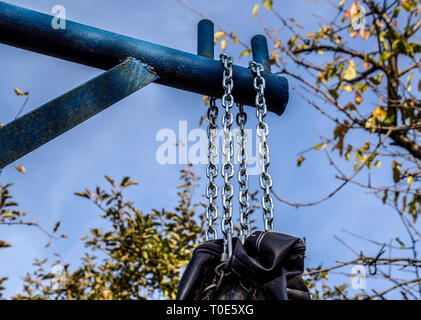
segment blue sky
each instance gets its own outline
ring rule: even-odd
[[[205,112],[202,96],[158,85],[151,84],[101,113],[14,163],[26,167],[25,175],[8,166],[1,178],[3,183],[13,181],[12,193],[22,209],[29,211],[29,218],[50,229],[58,219],[62,221],[61,231],[69,235],[68,239],[58,241],[45,250],[46,236],[36,230],[25,227],[0,227],[0,237],[13,244],[13,248],[0,250],[0,276],[9,276],[7,295],[21,290],[21,277],[30,270],[34,257],[41,258],[60,251],[64,260],[76,265],[84,249],[80,236],[87,234],[89,228],[101,223],[94,206],[85,199],[74,196],[74,192],[99,185],[106,186],[105,174],[117,179],[129,174],[141,184],[128,192],[128,196],[143,212],[155,208],[174,208],[177,200],[175,188],[178,184],[179,165],[160,166],[155,160],[155,151],[161,143],[156,141],[156,133],[163,128],[171,128],[177,132],[179,120],[187,121],[189,129],[197,128],[200,116]],[[281,232],[307,238],[308,250],[307,266],[314,266],[352,258],[352,254],[332,237],[344,229],[382,241],[388,241],[391,236],[401,233],[401,225],[396,214],[372,196],[354,186],[348,186],[332,199],[314,207],[296,209],[276,202],[275,230]],[[196,29],[199,18],[172,0],[141,1],[129,0],[120,1],[102,0],[9,0],[7,2],[50,14],[53,6],[59,4],[65,6],[68,19],[189,52],[196,52]],[[280,118],[273,114],[266,116],[270,127],[271,171],[274,182],[274,190],[284,198],[294,202],[305,202],[317,200],[332,191],[338,183],[323,153],[310,153],[300,169],[296,167],[297,153],[318,143],[318,132],[330,134],[334,127],[303,100],[292,92],[286,113]],[[1,103],[0,122],[4,124],[12,120],[22,103],[22,98],[14,95],[13,86],[31,92],[26,111],[35,108],[101,73],[99,70],[6,46],[0,45],[0,91]],[[256,18],[251,20],[251,12],[256,1],[195,0],[187,2],[227,29],[237,32],[243,41],[248,42],[254,34],[263,32]],[[331,7],[302,0],[274,4],[286,16],[293,17],[309,30],[317,29],[317,20],[311,15],[315,12],[322,16],[330,15]],[[248,58],[237,59],[240,49],[230,44],[226,52],[235,56],[237,64],[247,66]],[[269,25],[280,24],[262,7],[261,12]],[[205,166],[199,165],[195,169],[198,174],[203,175]],[[357,249],[366,244],[351,239]],[[258,178],[252,177],[249,182],[257,188]],[[368,247],[367,254],[375,254],[377,249]],[[377,182],[388,181],[381,176],[377,176]],[[289,79],[291,86],[297,85],[293,79]],[[375,283],[368,280],[368,289]],[[247,107],[251,118],[254,113]]]

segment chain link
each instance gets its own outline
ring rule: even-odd
[[[267,137],[269,133],[269,128],[267,124],[264,120],[267,112],[267,108],[264,95],[265,81],[261,74],[264,70],[262,65],[251,60],[249,67],[254,76],[254,88],[256,92],[256,97],[255,101],[256,109],[256,113],[258,121],[257,129],[257,135],[259,138],[259,144],[258,149],[260,166],[262,171],[260,177],[260,185],[263,192],[261,200],[263,211],[264,227],[266,231],[273,231],[274,207],[273,199],[270,194],[272,186],[272,178],[269,172],[270,157],[269,154],[269,147],[267,143]]]
[[[236,142],[240,147],[237,154],[237,160],[239,164],[239,170],[237,174],[238,181],[239,185],[239,191],[238,198],[239,202],[240,220],[240,238],[243,244],[247,236],[251,234],[251,229],[249,217],[250,209],[249,197],[248,180],[247,166],[248,156],[246,148],[248,136],[245,130],[245,125],[247,122],[247,115],[244,111],[244,105],[238,104],[239,111],[236,116],[236,122],[240,129],[237,133],[236,138]]]
[[[209,123],[207,128],[208,146],[207,154],[208,156],[208,163],[206,171],[206,174],[209,181],[206,191],[206,195],[208,199],[208,205],[206,208],[206,217],[208,226],[205,235],[206,241],[211,240],[216,240],[218,236],[217,230],[215,224],[218,218],[218,209],[216,204],[216,200],[218,195],[218,187],[215,181],[218,174],[218,166],[215,160],[218,155],[218,150],[216,142],[218,135],[218,127],[216,123],[218,115],[218,109],[215,102],[215,98],[211,97],[209,107],[207,112],[207,116]]]
[[[234,174],[234,166],[231,161],[233,154],[232,134],[231,129],[234,119],[231,109],[234,103],[234,98],[232,94],[232,90],[234,85],[233,80],[233,71],[232,66],[233,62],[233,58],[221,53],[220,58],[223,68],[223,84],[224,94],[222,98],[222,106],[224,107],[225,111],[222,118],[223,134],[222,155],[223,153],[223,163],[221,172],[224,179],[224,184],[222,192],[222,198],[223,212],[221,224],[222,233],[224,237],[224,252],[222,257],[222,261],[229,261],[232,255],[232,239],[234,228],[232,217],[232,200],[234,193],[234,188],[230,181]]]

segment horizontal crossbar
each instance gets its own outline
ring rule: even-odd
[[[102,69],[107,70],[120,63],[128,57],[133,57],[152,67],[159,77],[155,82],[161,84],[201,94],[219,98],[223,95],[222,84],[222,67],[219,61],[206,57],[177,50],[103,30],[67,20],[65,29],[55,30],[52,26],[52,16],[2,2],[0,2],[0,42],[6,44],[74,62]],[[269,110],[279,115],[283,113],[288,100],[288,83],[285,78],[266,72],[263,75],[266,81],[265,97]],[[242,104],[254,106],[255,102],[255,94],[252,75],[248,69],[240,66],[233,66],[233,73],[234,86],[233,93],[236,101]],[[264,44],[257,38],[253,43],[253,48],[258,48]],[[263,59],[267,61],[269,57],[258,57]],[[270,67],[266,66],[264,70],[268,71]]]

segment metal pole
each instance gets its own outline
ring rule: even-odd
[[[266,72],[270,73],[271,71],[270,59],[268,50],[268,46],[266,37],[262,35],[255,35],[251,40],[251,41],[253,60],[263,65],[264,69],[264,72]]]
[[[198,37],[197,54],[201,56],[210,58],[214,60],[214,25],[212,21],[206,19],[202,19],[198,24]]]
[[[5,3],[0,1],[0,42],[6,44],[86,65],[107,70],[117,65],[128,57],[133,57],[153,67],[159,79],[154,82],[161,84],[209,96],[221,97],[223,93],[221,85],[222,81],[222,67],[219,61],[193,54],[173,49],[81,24],[66,20],[66,29],[55,30],[52,26],[52,16]],[[288,101],[288,83],[286,79],[269,73],[263,73],[266,83],[265,97],[269,110],[279,115],[283,113]],[[246,105],[254,106],[255,94],[253,87],[253,78],[248,69],[240,66],[233,66],[233,74],[235,86],[233,93],[239,103]]]
[[[145,65],[133,58],[129,58],[117,66],[59,97],[0,128],[0,169],[74,127],[157,79],[156,75]]]

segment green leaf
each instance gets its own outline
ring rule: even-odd
[[[387,114],[385,119],[383,121],[384,124],[390,125],[394,123],[395,119],[395,112],[392,110],[387,110]]]
[[[376,85],[380,85],[382,81],[384,73],[380,73],[374,77],[370,77],[369,79],[372,83]]]
[[[395,183],[398,183],[401,179],[401,166],[397,161],[393,161],[392,165],[393,169],[393,179]]]
[[[362,92],[360,93],[365,93],[367,91],[368,87],[368,85],[363,83],[357,83],[356,85],[355,83],[355,88],[359,90],[360,91]]]
[[[373,111],[372,116],[373,114],[373,117],[381,122],[382,122],[386,119],[387,113],[388,112],[381,107],[382,106],[377,106]]]
[[[413,54],[413,50],[406,40],[402,38],[395,40],[392,45],[392,49],[397,52],[403,54],[410,56],[414,55]]]
[[[405,245],[403,241],[402,241],[398,238],[395,239],[399,244],[402,249],[406,248],[405,247]]]
[[[330,89],[328,90],[329,92],[336,101],[339,97],[339,95],[336,89]]]
[[[414,71],[412,71],[409,75],[407,79],[407,86],[406,90],[409,92],[411,91],[412,87],[412,80],[414,75]]]
[[[394,54],[395,53],[391,52],[386,51],[382,53],[379,60],[380,60],[380,63],[383,63],[391,58]]]
[[[296,26],[296,27],[300,29],[304,29],[303,25],[302,27],[298,22],[297,23],[295,19],[291,18],[288,19]]]

